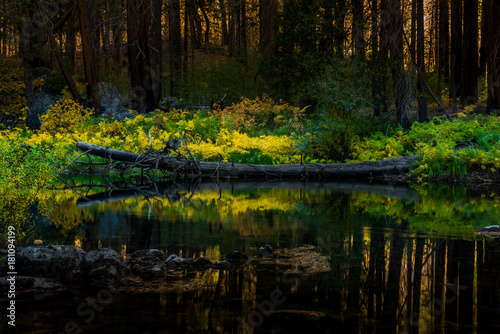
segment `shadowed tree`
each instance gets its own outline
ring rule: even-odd
[[[403,36],[403,23],[401,9],[401,0],[388,0],[388,13],[390,19],[387,32],[388,34],[388,45],[391,62],[395,104],[396,106],[396,114],[398,122],[403,128],[407,129],[411,126],[408,115],[407,96],[407,91],[405,79],[404,59]]]
[[[354,46],[354,54],[361,59],[364,60],[365,56],[365,46],[366,48],[364,37],[364,0],[352,0],[353,12],[352,34],[352,38]]]
[[[424,25],[424,5],[423,0],[417,0],[416,8],[417,32],[416,31],[417,38],[417,63],[418,71],[423,75],[425,71],[425,45],[424,32],[425,34]],[[419,78],[417,86],[419,96],[418,99],[418,106],[419,122],[424,122],[428,121],[427,104],[425,97],[421,94],[424,92],[424,85],[423,80],[420,76]]]
[[[141,113],[146,113],[155,109],[156,105],[154,101],[154,94],[152,84],[149,50],[148,41],[148,26],[144,18],[146,11],[146,0],[127,0],[127,29],[128,49],[129,63],[130,83],[133,95],[132,108],[137,110]]]
[[[451,4],[451,73],[450,92],[455,103],[456,98],[460,96],[462,75],[462,55],[463,49],[462,35],[462,1],[452,1]]]
[[[478,0],[464,0],[464,14],[463,19],[464,25],[463,38],[464,42],[463,47],[463,61],[461,103],[465,106],[476,104],[478,100]]]
[[[260,0],[260,50],[262,59],[267,60],[271,56],[272,50],[272,45],[275,33],[273,22],[273,18],[277,11],[277,0]]]
[[[181,27],[180,0],[169,0],[169,60],[170,82],[170,96],[175,96],[176,94],[175,83],[181,70],[182,66],[182,50]]]
[[[500,2],[493,0],[484,0],[483,4],[486,15],[487,43],[486,42],[487,62],[487,80],[488,86],[487,107],[487,111],[500,110],[500,22],[498,18],[500,17]]]

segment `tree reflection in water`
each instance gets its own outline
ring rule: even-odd
[[[317,251],[329,258],[330,272],[286,276],[283,265],[256,265],[228,270],[209,269],[196,277],[205,283],[202,288],[191,292],[160,294],[120,295],[87,330],[120,332],[120,328],[161,333],[208,332],[310,332],[354,331],[363,332],[450,332],[466,328],[475,331],[489,331],[500,329],[500,294],[499,281],[500,248],[498,240],[475,236],[473,232],[479,227],[498,223],[500,207],[498,196],[490,193],[473,194],[463,189],[409,189],[404,186],[336,183],[215,183],[211,181],[194,185],[168,184],[148,198],[122,193],[119,201],[102,193],[87,192],[87,202],[69,195],[51,214],[53,224],[42,229],[42,234],[53,242],[76,244],[87,250],[100,245],[113,248],[126,254],[139,249],[157,248],[186,257],[206,256],[217,261],[234,249],[255,256],[260,244],[269,243],[275,248],[296,247],[306,244],[315,245]],[[41,313],[36,302],[27,307],[27,314]],[[269,303],[275,291],[282,292],[280,303]],[[57,315],[69,320],[73,315],[67,312]],[[45,314],[47,320],[54,318],[55,314]],[[137,309],[138,303],[147,307]],[[65,301],[71,310],[71,302]]]

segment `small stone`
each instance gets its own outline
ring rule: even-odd
[[[43,244],[43,240],[37,239],[38,240],[34,240],[33,244],[36,246],[41,246]]]

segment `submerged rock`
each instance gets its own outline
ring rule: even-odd
[[[37,277],[44,277],[53,278],[64,283],[75,282],[83,277],[82,264],[85,260],[85,253],[82,251],[77,251],[75,247],[67,245],[62,245],[58,246],[50,246],[46,247],[32,246],[17,249],[16,258],[16,268],[18,268],[18,275]],[[7,272],[7,259],[3,259],[0,263],[0,276],[5,276]]]
[[[260,247],[260,248],[257,255],[260,258],[275,258],[276,256],[273,249],[270,245],[266,244],[265,244]]]
[[[87,253],[85,258],[84,269],[88,278],[100,281],[108,281],[121,280],[124,276],[128,274],[130,270],[128,265],[116,251],[108,248],[102,248],[100,249],[91,251]]]
[[[247,260],[248,260],[248,256],[245,254],[241,252],[237,251],[234,251],[226,255],[226,261],[233,262],[243,262]]]
[[[492,226],[488,226],[477,229],[476,232],[477,235],[484,235],[489,237],[496,238],[500,237],[500,226],[498,225],[490,225]]]
[[[139,250],[132,253],[131,256],[133,258],[157,258],[162,259],[164,254],[161,250],[155,249],[150,249],[146,250]]]
[[[185,259],[178,256],[174,254],[171,254],[164,263],[164,265],[168,268],[175,268],[183,265],[186,261]]]
[[[38,291],[46,291],[63,290],[64,286],[60,283],[54,279],[50,278],[37,277],[23,276],[16,276],[15,283],[17,290],[30,290],[34,289]],[[10,287],[11,282],[8,280],[9,276],[4,277],[0,277],[0,291],[8,291]]]
[[[204,257],[200,257],[200,258],[195,259],[192,264],[195,267],[209,267],[213,264],[212,263],[208,258]]]
[[[221,269],[231,268],[232,266],[230,262],[226,261],[217,261],[219,262],[215,262],[213,265],[214,268]]]

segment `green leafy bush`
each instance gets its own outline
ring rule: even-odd
[[[338,161],[344,161],[350,157],[359,131],[359,111],[371,107],[368,76],[364,75],[366,70],[364,64],[354,59],[335,59],[330,65],[326,67],[323,73],[312,85],[311,95],[318,99],[318,113],[316,121],[313,121],[309,133],[311,134],[312,154],[318,157]]]

